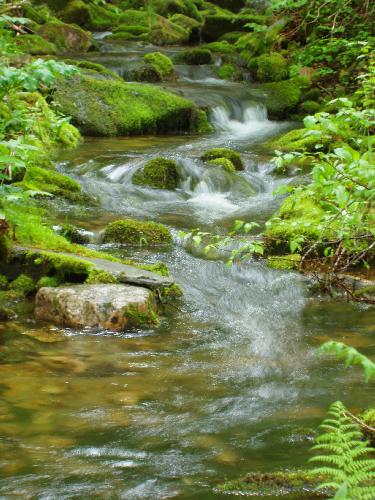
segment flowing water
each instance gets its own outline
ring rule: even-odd
[[[266,117],[264,97],[253,92],[250,85],[232,84],[218,80],[209,68],[179,67],[179,80],[170,85],[176,91],[210,107],[215,133],[206,137],[166,137],[87,139],[80,149],[63,156],[58,167],[74,177],[101,200],[101,209],[73,210],[60,207],[60,217],[67,215],[79,226],[97,235],[109,221],[127,215],[167,223],[175,236],[175,245],[168,251],[152,254],[143,249],[96,247],[143,262],[165,261],[184,291],[184,301],[169,310],[158,329],[120,333],[62,329],[28,320],[0,326],[0,498],[76,499],[89,498],[160,499],[164,498],[209,499],[223,498],[213,488],[225,479],[238,477],[251,470],[270,471],[282,468],[305,466],[314,431],[330,403],[340,398],[354,410],[373,400],[371,385],[364,385],[358,370],[344,371],[337,363],[318,358],[315,349],[325,339],[343,340],[370,355],[375,353],[374,310],[310,295],[303,278],[298,273],[270,270],[261,262],[248,262],[229,268],[220,261],[208,260],[190,252],[178,237],[178,230],[200,227],[223,235],[236,219],[254,220],[262,224],[276,209],[281,200],[271,194],[278,185],[295,179],[274,177],[266,149],[260,144],[294,124],[270,122]],[[135,170],[150,158],[162,155],[177,160],[182,180],[175,193],[133,186],[130,180]],[[217,146],[229,146],[241,151],[246,162],[246,171],[233,176],[205,166],[198,160],[202,151]],[[137,47],[113,55],[108,45],[99,59],[120,74],[130,57],[136,59],[144,49]]]

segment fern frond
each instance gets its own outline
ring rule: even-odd
[[[354,365],[361,365],[364,371],[366,382],[367,382],[373,378],[375,378],[375,363],[370,360],[370,359],[359,352],[354,348],[347,345],[341,342],[332,341],[328,341],[321,345],[319,349],[320,352],[325,353],[335,354],[338,359],[344,359],[344,366],[347,368]]]
[[[336,492],[335,498],[346,498],[362,500],[375,500],[375,462],[373,450],[368,443],[363,441],[359,426],[351,420],[343,403],[337,402],[332,404],[328,412],[328,417],[321,426],[323,433],[315,440],[316,444],[311,449],[320,454],[311,458],[310,462],[323,464],[313,469],[313,474],[324,475],[327,479],[324,484],[319,485],[319,489],[330,487]],[[346,497],[342,495],[345,490]]]

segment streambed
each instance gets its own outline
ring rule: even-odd
[[[299,274],[268,269],[262,262],[252,262],[228,268],[220,261],[210,261],[189,253],[177,236],[178,230],[197,227],[224,234],[236,218],[264,222],[281,202],[271,194],[278,185],[295,179],[274,177],[269,154],[261,143],[294,125],[268,121],[261,95],[255,95],[249,84],[232,84],[216,79],[209,68],[180,67],[179,80],[168,87],[210,107],[215,133],[206,137],[165,137],[89,139],[77,150],[61,156],[58,167],[80,181],[87,191],[100,197],[101,208],[67,211],[74,223],[96,234],[111,220],[127,215],[160,221],[172,228],[176,243],[170,251],[151,253],[141,249],[106,249],[120,256],[148,262],[165,261],[184,292],[184,298],[153,331],[114,332],[61,329],[29,320],[1,325],[0,364],[0,498],[48,498],[201,499],[222,498],[212,488],[223,480],[240,476],[250,470],[270,471],[286,467],[303,467],[314,431],[330,403],[340,398],[353,409],[359,409],[363,401],[371,402],[373,395],[357,370],[344,371],[338,364],[317,357],[315,348],[326,339],[346,341],[366,354],[375,354],[373,329],[375,310],[309,295],[307,285]],[[164,192],[132,186],[131,175],[147,159],[161,155],[175,159],[185,176],[176,192]],[[229,146],[243,153],[247,169],[233,179],[205,171],[198,159],[202,151],[216,146]],[[107,50],[99,60],[121,73],[123,52],[115,55]],[[134,45],[131,56],[136,59],[145,50]]]

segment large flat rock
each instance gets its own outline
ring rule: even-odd
[[[151,327],[157,322],[156,307],[152,291],[145,288],[120,284],[104,284],[86,285],[79,285],[55,287],[44,287],[39,290],[36,297],[35,315],[36,319],[48,321],[60,325],[74,328],[95,327],[119,331],[134,327]]]
[[[110,261],[105,259],[88,257],[60,252],[59,255],[76,258],[85,261],[92,263],[97,269],[110,273],[113,276],[121,283],[136,285],[153,289],[169,287],[174,284],[174,280],[171,276],[166,277],[153,272],[141,269],[137,267],[117,262]],[[44,254],[47,253],[55,254],[56,252],[28,247],[15,246],[12,251],[16,254],[22,254],[29,251],[37,254],[39,252]]]

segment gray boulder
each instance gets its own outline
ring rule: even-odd
[[[157,324],[156,304],[153,292],[147,288],[120,284],[102,284],[86,285],[78,285],[55,287],[44,287],[39,290],[36,297],[35,315],[36,319],[48,321],[57,324],[74,328],[95,327],[119,331],[135,327],[150,327]]]

